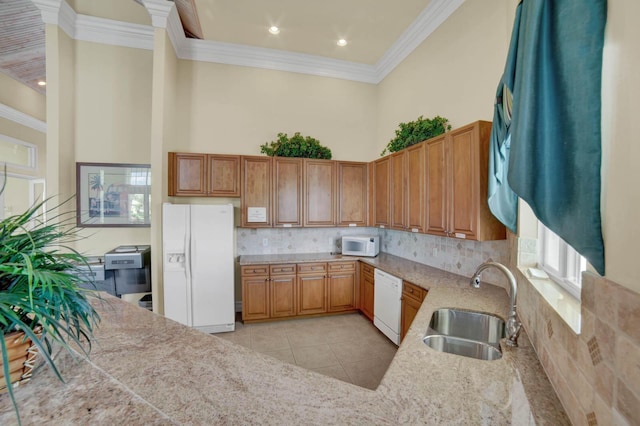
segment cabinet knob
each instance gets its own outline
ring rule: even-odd
[[[411,288],[409,288],[408,291],[409,293],[413,293],[413,289]]]

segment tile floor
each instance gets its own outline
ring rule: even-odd
[[[376,389],[396,352],[397,347],[360,313],[252,324],[244,324],[238,320],[234,332],[217,334],[217,336],[287,362],[369,389]]]

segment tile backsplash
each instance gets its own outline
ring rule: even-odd
[[[576,333],[559,315],[521,270],[512,265],[518,284],[518,314],[542,364],[572,423],[576,425],[640,425],[640,295],[608,279],[589,272],[583,272],[580,313],[581,317],[580,334]],[[517,252],[520,265],[527,265],[530,254],[535,253],[535,241],[510,239],[513,260]]]
[[[283,254],[296,253],[341,252],[341,238],[345,235],[380,235],[381,251],[451,272],[470,277],[478,266],[485,261],[490,260],[506,264],[510,261],[507,240],[483,242],[472,241],[377,228],[270,228],[258,229],[236,228],[237,255]],[[483,275],[483,280],[506,287],[506,280],[498,273],[488,269]]]

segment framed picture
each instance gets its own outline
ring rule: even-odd
[[[77,225],[83,227],[149,227],[150,223],[151,170],[148,164],[77,163],[76,163]]]

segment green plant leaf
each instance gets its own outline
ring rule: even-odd
[[[302,158],[308,158],[331,159],[332,155],[331,150],[320,143],[317,139],[307,136],[303,136],[297,131],[290,139],[286,133],[278,133],[277,140],[260,144],[261,152],[269,156],[293,157]]]
[[[86,258],[68,245],[80,238],[75,222],[75,210],[53,215],[53,209],[60,211],[70,199],[44,213],[40,212],[45,203],[51,202],[51,198],[32,206],[23,213],[0,220],[0,328],[4,334],[21,329],[36,345],[40,354],[61,381],[62,377],[52,357],[53,342],[74,355],[72,348],[78,349],[86,356],[90,351],[94,328],[101,319],[87,297],[96,295],[79,287],[80,279],[75,272],[78,264],[86,263]],[[3,366],[5,382],[19,421],[19,415],[5,361]],[[2,360],[6,360],[6,344],[2,338]],[[39,336],[34,330],[39,327],[43,330]],[[51,218],[45,223],[44,214]]]
[[[403,123],[399,123],[398,127],[395,131],[396,138],[392,138],[380,155],[383,156],[388,153],[399,151],[407,147],[439,135],[452,129],[448,119],[438,116],[431,119],[426,119],[421,116],[414,121]]]

